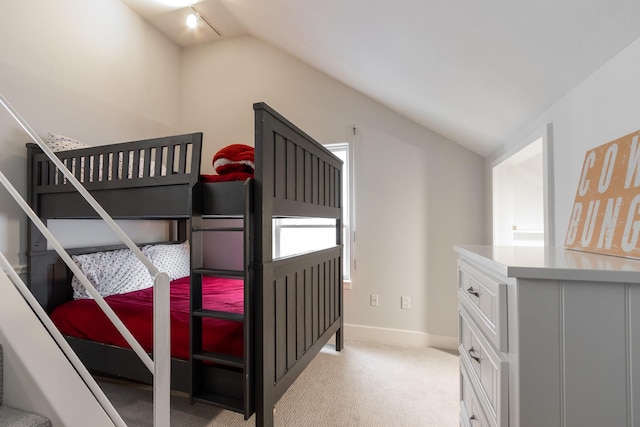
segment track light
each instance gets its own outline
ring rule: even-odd
[[[186,21],[186,25],[191,29],[195,29],[199,24],[200,19],[218,35],[218,36],[223,37],[222,32],[218,29],[203,15],[200,12],[192,3],[188,3],[188,7],[194,12],[188,15]]]
[[[186,21],[186,25],[191,29],[195,29],[198,25],[199,18],[199,14],[194,13],[187,15]]]

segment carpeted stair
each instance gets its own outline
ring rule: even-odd
[[[3,390],[3,362],[2,347],[0,344],[0,426],[7,427],[51,427],[52,425],[51,421],[46,417],[17,409],[2,404]]]

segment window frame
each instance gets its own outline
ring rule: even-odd
[[[323,146],[341,158],[344,161],[342,174],[343,184],[342,193],[343,191],[343,216],[342,221],[343,239],[343,282],[346,289],[352,289],[353,270],[355,269],[354,251],[353,212],[353,179],[352,142],[342,142],[340,143],[327,144]],[[281,231],[285,229],[302,228],[306,229],[319,228],[335,229],[335,224],[287,224],[282,222],[287,218],[275,219],[273,224],[274,254],[274,258],[280,257],[280,251]],[[344,157],[339,155],[335,153],[344,153]]]

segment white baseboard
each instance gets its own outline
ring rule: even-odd
[[[433,335],[422,332],[385,328],[345,324],[344,327],[345,338],[361,340],[383,344],[408,346],[431,347],[454,351],[458,349],[458,338],[456,337]]]

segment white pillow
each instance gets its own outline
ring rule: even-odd
[[[64,151],[85,148],[90,147],[87,144],[65,136],[49,133],[48,134],[48,138],[43,142],[54,152]]]
[[[166,272],[172,281],[173,280],[190,275],[190,251],[188,241],[180,244],[167,244],[149,245],[142,247],[142,251],[158,269],[161,272]]]
[[[128,249],[119,250],[72,256],[73,259],[94,286],[100,295],[104,297],[111,295],[119,294],[147,288],[153,286],[153,280],[147,269],[137,257]],[[74,290],[74,299],[83,299],[92,298],[74,274],[71,284]]]
[[[66,151],[91,147],[87,144],[79,141],[62,135],[49,133],[47,139],[43,142],[54,152]],[[76,164],[76,160],[75,158],[71,160],[71,164],[67,164],[67,160],[64,160],[65,166],[75,175]],[[84,183],[84,159],[80,159],[80,176],[79,181]],[[90,164],[90,177],[93,177],[93,164]],[[100,169],[98,180],[102,180],[102,172]],[[56,185],[58,182],[58,174],[56,174]],[[66,183],[66,178],[63,178],[63,182]]]

